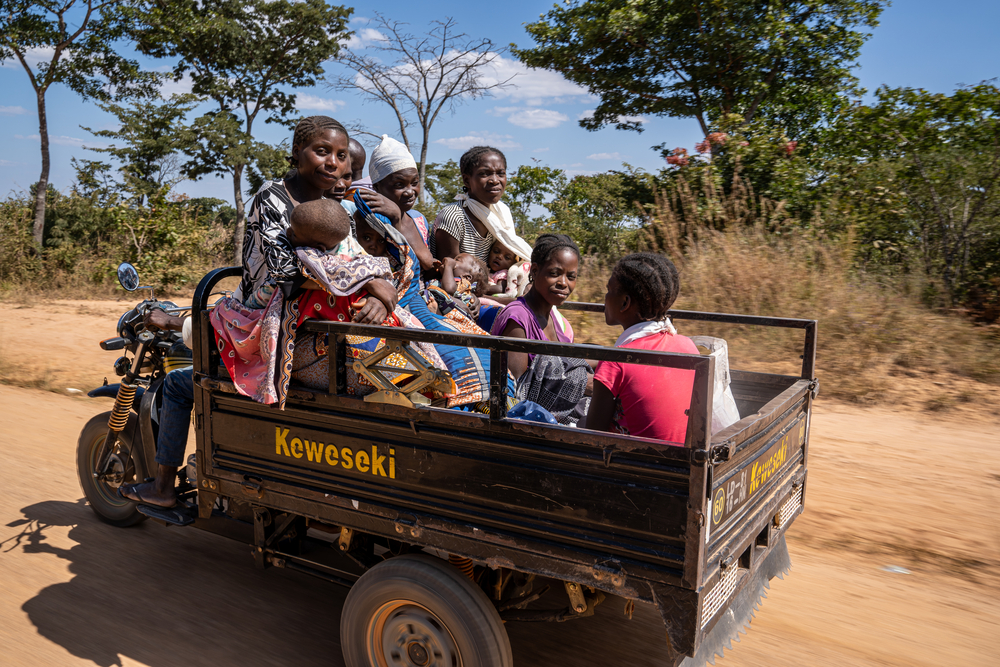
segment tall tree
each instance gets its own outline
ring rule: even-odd
[[[427,155],[432,127],[442,111],[450,111],[460,102],[489,95],[494,91],[508,86],[510,78],[501,81],[491,76],[490,64],[505,51],[486,38],[472,38],[455,30],[456,22],[450,18],[432,22],[430,29],[422,36],[414,36],[404,31],[405,23],[390,20],[376,11],[374,25],[381,31],[382,39],[372,41],[368,46],[343,52],[340,59],[351,71],[328,78],[331,88],[340,91],[355,91],[370,100],[388,105],[395,113],[402,139],[412,154],[413,148],[408,130],[415,122],[420,132],[420,146],[418,168],[421,181],[425,180]],[[421,205],[427,201],[421,191]]]
[[[579,121],[583,127],[593,130],[609,125],[641,132],[641,114],[696,118],[707,136],[714,120],[736,112],[749,121],[763,114],[781,123],[786,131],[797,135],[831,113],[837,106],[843,91],[857,86],[850,71],[868,34],[861,30],[875,27],[885,0],[587,0],[554,7],[543,19],[525,27],[538,46],[512,50],[528,66],[555,70],[601,98],[592,116]]]
[[[45,95],[53,84],[64,84],[84,97],[105,101],[128,94],[151,94],[155,75],[141,72],[137,63],[118,54],[114,44],[127,35],[121,9],[125,0],[0,0],[0,61],[17,60],[24,69],[35,92],[38,115],[41,150],[41,173],[37,185],[33,229],[33,237],[38,246],[42,245],[50,167],[49,137]]]
[[[836,149],[854,165],[839,163],[837,168],[845,195],[855,199],[874,173],[878,198],[883,203],[876,218],[863,232],[874,235],[875,242],[888,240],[916,246],[926,275],[942,280],[945,300],[951,305],[976,281],[1000,276],[995,254],[982,250],[995,247],[1000,234],[1000,88],[989,82],[956,90],[952,95],[936,94],[915,88],[879,88],[874,105],[855,108],[838,128]]]
[[[157,102],[142,100],[132,105],[105,103],[100,105],[103,110],[114,115],[120,124],[117,130],[95,130],[81,126],[95,135],[115,141],[111,146],[91,149],[113,156],[119,163],[123,189],[140,204],[164,187],[171,188],[181,179],[178,154],[188,146],[190,141],[183,122],[185,115],[195,106],[197,99],[194,95],[174,95],[169,100]]]
[[[193,93],[211,100],[217,108],[196,120],[193,127],[199,142],[190,151],[191,159],[184,165],[185,175],[196,179],[213,172],[231,175],[237,218],[234,241],[237,262],[241,262],[245,219],[241,182],[246,166],[254,161],[262,146],[253,140],[254,124],[260,115],[267,122],[290,125],[296,97],[286,90],[312,86],[323,70],[322,63],[338,53],[340,43],[348,37],[347,20],[352,10],[338,6],[329,6],[322,0],[158,0],[140,16],[137,36],[140,50],[150,56],[179,58],[172,71],[175,81],[190,75]]]

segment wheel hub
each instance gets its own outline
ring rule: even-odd
[[[460,667],[462,662],[456,643],[451,633],[434,613],[419,605],[410,602],[397,601],[386,604],[376,613],[370,626],[369,647],[373,654],[370,663],[382,667]]]
[[[117,453],[113,453],[109,458],[104,472],[94,475],[109,487],[116,489],[123,483],[125,466]]]

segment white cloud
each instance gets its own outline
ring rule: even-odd
[[[55,52],[53,47],[38,47],[29,49],[25,54],[25,59],[29,66],[35,67],[42,62],[50,62]],[[22,66],[19,60],[15,56],[8,59],[1,61],[0,66],[12,68],[21,68]]]
[[[596,160],[622,160],[626,158],[617,152],[611,153],[604,153],[598,153],[592,154],[587,156],[587,159]]]
[[[193,83],[189,74],[185,73],[180,80],[176,81],[169,79],[165,80],[160,86],[160,94],[163,99],[167,99],[174,94],[187,94],[192,92]]]
[[[528,129],[547,129],[556,127],[569,119],[565,114],[549,109],[539,109],[529,108],[514,113],[507,117],[508,122],[520,127]]]
[[[508,99],[534,106],[547,103],[568,101],[591,97],[590,93],[580,86],[564,78],[561,74],[548,70],[528,68],[517,59],[497,56],[483,73],[482,82],[489,83],[510,80],[507,88],[494,91],[494,97],[501,99]]]
[[[643,124],[650,122],[648,118],[641,116],[617,116],[617,122],[633,122]],[[594,110],[590,109],[585,111],[578,115],[577,119],[581,120],[593,117],[594,115]]]
[[[494,116],[506,116],[508,121],[514,125],[528,129],[548,129],[556,127],[569,119],[566,115],[560,112],[549,109],[528,108],[516,106],[502,106],[491,109],[487,113]]]
[[[373,28],[361,28],[354,33],[342,46],[356,50],[366,48],[374,43],[388,41],[386,35]]]
[[[0,106],[0,115],[5,116],[19,115],[27,113],[26,109],[20,106]]]
[[[49,135],[49,142],[53,144],[67,146],[82,147],[85,143],[83,139],[61,135]],[[14,135],[15,138],[39,142],[41,137],[37,134],[36,134],[26,136],[22,135]]]
[[[467,135],[459,137],[447,138],[435,140],[433,143],[441,145],[454,150],[465,150],[477,145],[489,145],[501,149],[517,149],[521,148],[521,144],[516,142],[511,135],[504,134],[504,135],[488,132],[474,132]]]
[[[335,100],[327,99],[305,93],[300,93],[296,95],[296,107],[301,110],[310,110],[335,112],[347,105],[345,100]]]
[[[533,153],[538,153],[549,152],[551,148],[547,147],[543,147],[545,148],[535,148],[530,151]]]
[[[0,167],[8,167],[21,166],[25,163],[16,162],[3,159],[0,159]]]

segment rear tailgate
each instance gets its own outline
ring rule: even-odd
[[[788,567],[783,533],[803,508],[807,459],[810,410],[816,384],[809,380],[796,380],[754,414],[714,436],[712,452],[719,458],[712,464],[706,513],[707,525],[699,615],[702,637],[698,653],[719,651],[750,618],[768,580]],[[713,634],[714,627],[724,618],[724,628]]]

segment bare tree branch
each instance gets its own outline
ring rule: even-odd
[[[342,50],[338,58],[348,71],[327,78],[327,85],[334,90],[360,93],[367,100],[387,104],[395,113],[403,142],[413,152],[407,128],[419,127],[421,133],[418,166],[421,182],[425,178],[427,154],[432,127],[442,111],[450,111],[465,100],[483,97],[511,86],[512,77],[502,80],[489,76],[488,67],[506,51],[485,38],[475,39],[455,31],[456,22],[451,18],[433,22],[425,35],[417,37],[405,31],[405,23],[389,20],[377,11],[373,23],[385,38],[356,48]],[[426,201],[421,190],[421,205]],[[356,123],[353,131],[360,131]]]

